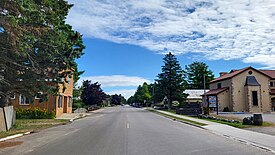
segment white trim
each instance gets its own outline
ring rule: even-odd
[[[36,96],[35,95],[35,99],[42,99],[40,98]],[[42,96],[43,92],[39,92],[36,94],[40,93]]]
[[[27,98],[21,94],[19,96],[19,105],[29,105],[29,103],[26,103]],[[21,104],[21,97],[25,98],[25,100],[24,104]]]
[[[10,96],[10,99],[15,99],[16,98],[16,94],[14,93],[13,97]]]

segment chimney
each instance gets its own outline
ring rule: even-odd
[[[220,73],[220,77],[228,73],[226,72],[220,72],[219,75]]]

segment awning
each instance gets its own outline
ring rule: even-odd
[[[228,87],[224,87],[224,88],[213,89],[207,92],[205,95],[207,96],[212,95],[217,95],[222,92],[228,89]],[[203,97],[204,95],[204,94],[202,95]]]

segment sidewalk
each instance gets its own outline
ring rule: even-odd
[[[190,117],[176,114],[164,111],[156,110],[157,111],[164,114],[173,116],[201,123],[206,124],[208,124],[204,126],[200,126],[205,129],[206,129],[215,134],[224,136],[250,145],[264,149],[265,149],[274,153],[275,153],[275,136],[265,134],[246,130],[240,129],[223,124],[208,121],[200,119]]]
[[[62,115],[55,118],[55,119],[59,119],[70,120],[71,122],[77,119],[85,117],[90,114],[86,113],[63,113]]]
[[[105,110],[105,108],[101,108],[99,109],[85,113],[64,113],[60,116],[54,119],[61,119],[70,120],[71,122],[77,119],[78,119],[91,115],[93,113],[99,113]]]

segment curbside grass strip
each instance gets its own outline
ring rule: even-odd
[[[155,113],[159,115],[161,115],[167,118],[183,123],[194,126],[204,129],[206,128],[201,127],[206,125],[208,124],[206,124],[190,120],[177,117],[166,114],[156,111],[157,110],[147,108],[146,110],[150,111],[151,112]]]

